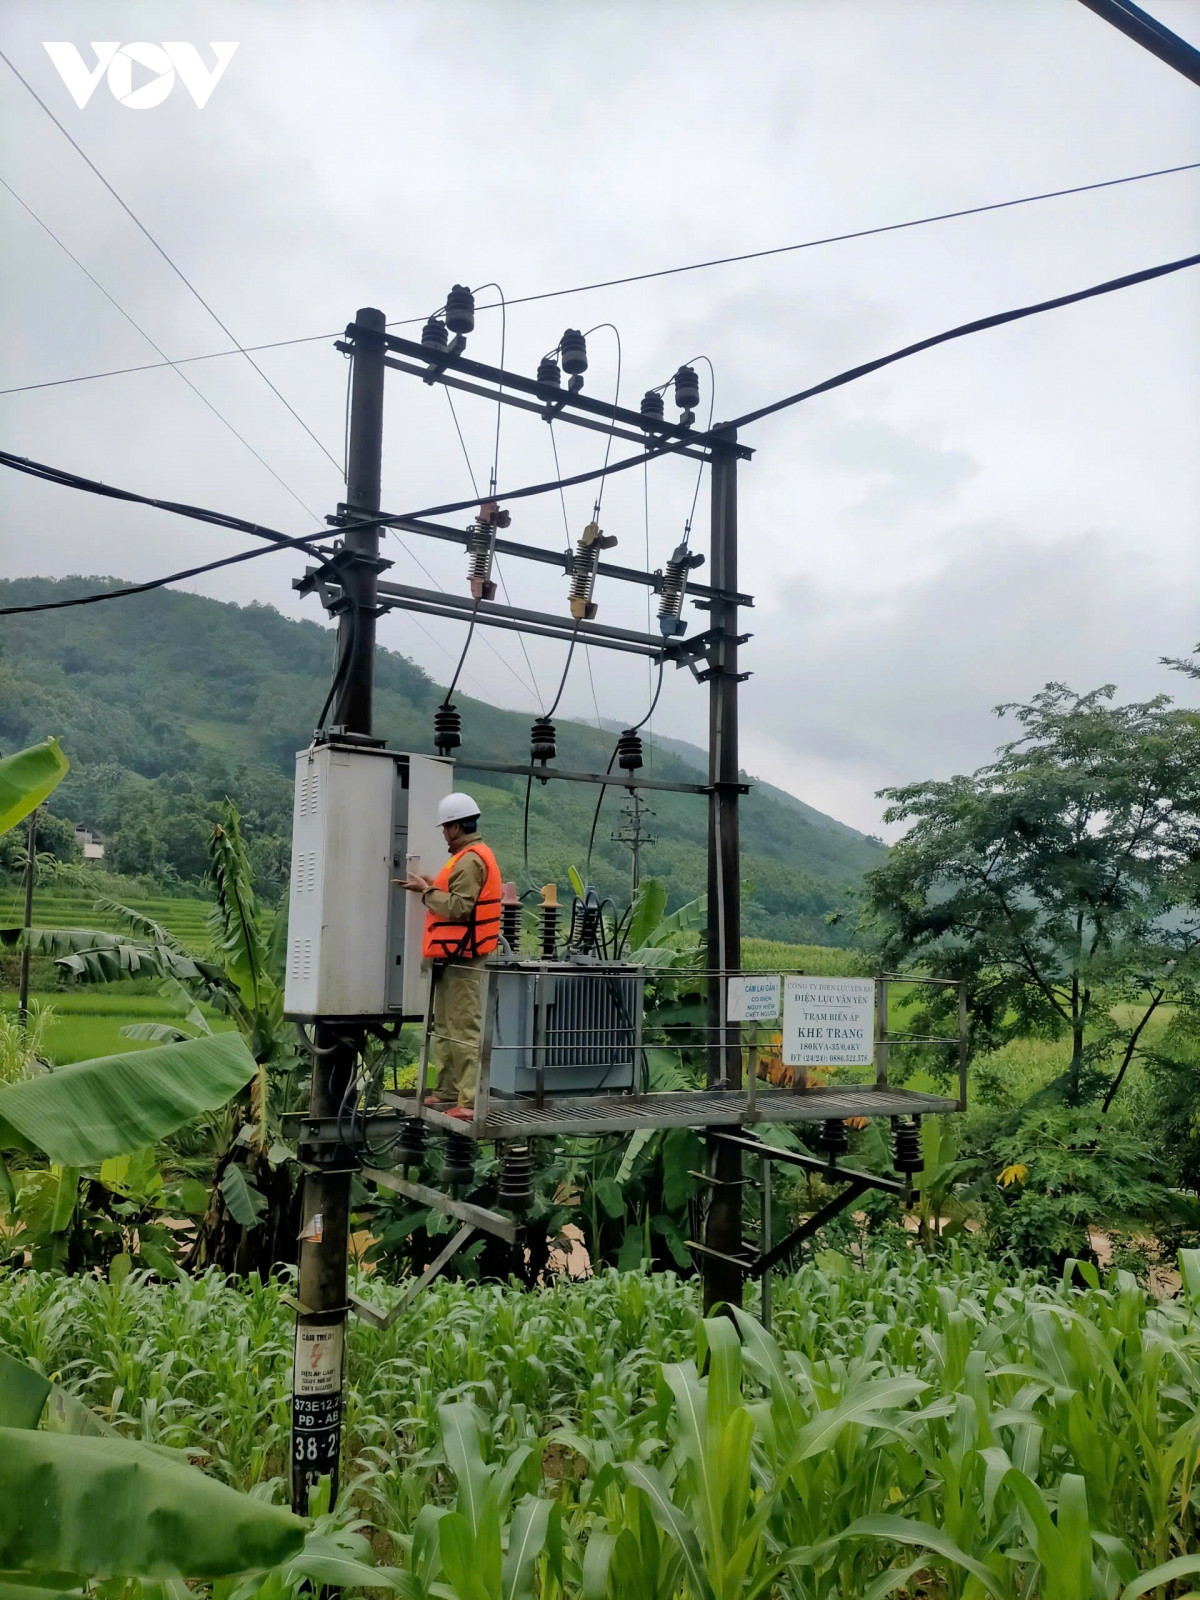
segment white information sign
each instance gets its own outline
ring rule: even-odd
[[[298,1397],[325,1395],[337,1393],[341,1387],[343,1325],[315,1326],[301,1323],[297,1326],[296,1335],[294,1381],[294,1394]]]
[[[727,1021],[734,1022],[774,1021],[779,1017],[782,997],[782,980],[779,974],[732,975],[727,981]]]
[[[783,1062],[791,1066],[870,1065],[874,1058],[875,983],[870,979],[826,977],[788,977],[785,987],[782,1042]]]

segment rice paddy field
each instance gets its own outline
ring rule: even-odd
[[[1200,1255],[1184,1263],[1185,1290],[1160,1304],[1123,1276],[1055,1286],[951,1249],[943,1258],[910,1253],[857,1265],[829,1252],[776,1287],[772,1336],[754,1318],[701,1320],[694,1287],[669,1275],[614,1274],[526,1294],[513,1287],[437,1283],[385,1333],[352,1323],[349,1342],[345,1481],[327,1528],[353,1529],[369,1543],[381,1585],[414,1599],[496,1600],[521,1594],[559,1600],[830,1600],[843,1596],[991,1597],[995,1600],[1101,1600],[1191,1593],[1200,1552]],[[0,1279],[0,1347],[43,1370],[127,1436],[183,1450],[228,1484],[282,1501],[285,1496],[293,1313],[281,1284],[231,1285],[215,1275],[159,1285],[134,1274],[119,1285],[29,1274]],[[358,1289],[382,1308],[396,1291],[368,1279]]]

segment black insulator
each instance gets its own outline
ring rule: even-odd
[[[428,1139],[428,1124],[420,1118],[406,1118],[402,1125],[398,1143],[396,1148],[399,1164],[404,1169],[421,1164]]]
[[[849,1136],[845,1122],[840,1119],[828,1119],[821,1124],[820,1143],[832,1163],[837,1156],[845,1154],[849,1148]]]
[[[440,1177],[449,1186],[460,1186],[471,1182],[474,1176],[475,1144],[468,1136],[447,1132]]]
[[[566,329],[560,341],[559,353],[563,369],[572,376],[581,374],[587,370],[588,364],[586,341],[582,332],[576,329]]]
[[[922,1148],[921,1131],[918,1123],[895,1118],[892,1123],[892,1137],[893,1165],[896,1171],[907,1174],[919,1172],[924,1168]]]
[[[501,1208],[514,1212],[529,1210],[533,1203],[533,1157],[528,1144],[515,1144],[508,1147],[505,1153],[498,1186],[497,1199]]]
[[[623,770],[633,772],[643,766],[643,748],[641,736],[634,730],[628,729],[620,734],[617,745],[617,763]]]
[[[456,284],[451,289],[447,297],[445,309],[445,324],[455,334],[467,335],[473,331],[475,324],[473,293],[467,286]]]
[[[680,367],[674,375],[674,387],[675,403],[679,409],[685,411],[694,410],[699,403],[700,394],[698,377],[694,368],[685,365]]]
[[[562,381],[562,374],[559,366],[552,356],[546,356],[539,363],[537,373],[537,383],[560,388]]]
[[[531,726],[531,762],[544,764],[556,758],[556,731],[554,723],[548,718],[543,717],[536,720]]]
[[[500,913],[501,923],[500,930],[502,939],[514,955],[519,952],[522,918],[522,907],[515,883],[503,883],[502,888]]]
[[[435,747],[440,755],[448,755],[461,745],[461,715],[453,704],[442,704],[434,712],[434,739]]]
[[[639,406],[642,417],[653,420],[662,420],[664,416],[664,399],[662,393],[657,390],[648,390],[643,396]]]
[[[420,341],[423,348],[434,350],[444,350],[448,343],[448,333],[446,325],[435,317],[431,317],[426,323],[423,328]]]

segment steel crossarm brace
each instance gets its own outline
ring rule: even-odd
[[[360,1175],[364,1179],[469,1225],[493,1234],[511,1245],[516,1243],[518,1235],[517,1224],[499,1214],[467,1202],[457,1200],[423,1184],[413,1182],[392,1172],[374,1168],[363,1168]]]
[[[711,791],[707,785],[643,778],[640,772],[588,773],[557,769],[552,766],[538,766],[458,758],[455,765],[459,768],[484,772],[499,772],[524,777],[532,777],[542,781],[553,779],[602,785],[613,785],[633,789],[647,789],[696,794],[707,794]]]
[[[496,553],[556,567],[565,573],[570,573],[574,550],[556,551],[518,541],[497,538],[494,547]],[[467,530],[400,515],[385,519],[382,525],[458,544],[466,549],[472,537]],[[662,569],[650,572],[601,561],[596,566],[598,576],[635,583],[661,594],[663,583]],[[741,607],[754,607],[754,597],[747,594],[724,593],[708,585],[688,580],[684,586],[686,595],[705,600],[720,599]],[[331,527],[343,527],[353,520],[353,509],[340,502],[337,514],[326,519]]]
[[[597,400],[581,393],[542,384],[524,375],[493,367],[442,351],[434,352],[415,342],[388,333],[383,340],[388,350],[422,363],[422,376],[432,367],[435,377],[448,370],[535,398],[558,408],[557,413],[568,421],[567,408],[571,408],[637,429],[639,439],[682,440],[707,452],[726,451],[747,460],[754,453],[749,447],[659,419],[646,419],[638,412]],[[363,331],[354,322],[345,328],[348,340],[360,337]]]
[[[445,616],[518,631],[537,634],[567,641],[573,639],[599,647],[650,656],[654,661],[665,658],[671,654],[671,646],[660,637],[625,629],[502,605],[496,603],[393,583],[378,583],[377,588],[383,604],[424,614]],[[314,572],[292,582],[298,592],[307,593],[317,583]],[[336,597],[340,592],[335,584],[326,584],[326,591]]]
[[[865,1175],[859,1174],[845,1188],[764,1254],[760,1255],[748,1269],[751,1276],[761,1277],[800,1244],[817,1232],[863,1193],[872,1185],[864,1181]]]
[[[795,1166],[822,1176],[852,1182],[906,1199],[911,1191],[903,1182],[839,1165],[831,1170],[829,1162],[801,1152],[770,1145],[755,1137],[716,1130],[709,1133],[711,1139],[726,1143],[764,1158]]]
[[[349,1305],[358,1317],[380,1330],[387,1330],[466,1243],[475,1231],[473,1224],[465,1223],[455,1234],[425,1269],[420,1278],[411,1281],[400,1298],[387,1313],[381,1313],[353,1293],[348,1296]]]
[[[550,422],[560,413],[556,403],[554,415],[547,415],[546,404],[518,398],[515,394],[450,377],[441,367],[440,355],[436,368],[426,368],[390,357],[383,359],[386,367],[486,399],[529,411]],[[644,449],[647,443],[645,431],[636,433],[626,428],[591,420],[585,416],[566,415],[563,420],[588,429],[636,443]],[[703,461],[710,459],[707,452],[693,447],[677,446],[672,453]],[[339,343],[337,349],[349,350],[350,346]]]

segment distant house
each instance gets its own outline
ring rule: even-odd
[[[105,847],[103,841],[82,825],[77,825],[75,829],[75,836],[82,849],[83,859],[88,860],[103,860],[105,853]]]

